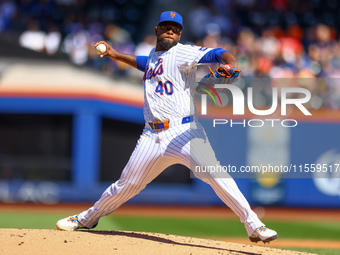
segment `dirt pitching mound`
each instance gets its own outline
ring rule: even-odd
[[[0,229],[0,254],[12,255],[33,254],[80,254],[84,255],[89,254],[148,255],[182,255],[180,254],[193,255],[219,255],[240,254],[244,255],[267,254],[273,255],[277,254],[284,255],[311,254],[307,253],[270,248],[268,245],[264,246],[255,246],[203,239],[163,234],[138,232],[118,231],[81,231],[67,232],[55,230],[38,229]]]

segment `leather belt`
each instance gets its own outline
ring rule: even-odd
[[[156,121],[149,123],[148,123],[150,127],[154,130],[158,132],[160,131],[169,129],[170,125],[170,120],[166,120],[164,121]],[[194,120],[194,116],[188,116],[181,119],[181,124],[189,123],[193,121]]]

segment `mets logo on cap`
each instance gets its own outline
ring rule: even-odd
[[[181,16],[181,15],[174,11],[168,11],[161,13],[157,26],[159,26],[159,24],[163,22],[168,21],[174,22],[180,25],[182,29],[184,28],[183,24],[183,20]]]

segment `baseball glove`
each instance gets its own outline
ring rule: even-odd
[[[198,84],[197,88],[196,86],[196,91],[201,94],[207,94],[207,91],[211,92],[211,90],[215,92],[214,87],[215,84],[230,84],[236,80],[239,75],[240,71],[238,70],[234,67],[231,65],[227,64],[217,68],[216,70],[212,71],[210,67],[209,66],[210,72],[210,73],[203,77]]]

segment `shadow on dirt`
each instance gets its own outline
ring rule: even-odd
[[[259,255],[260,253],[247,252],[236,250],[212,247],[211,246],[201,245],[186,243],[177,242],[172,240],[143,233],[133,232],[113,231],[96,231],[84,230],[81,232],[85,232],[93,234],[103,235],[120,236],[124,236],[134,238],[143,239],[158,242],[169,244],[184,246],[194,247],[208,249],[212,249],[216,250],[234,252],[238,254],[255,255]],[[190,237],[188,237],[189,243],[190,241]]]

